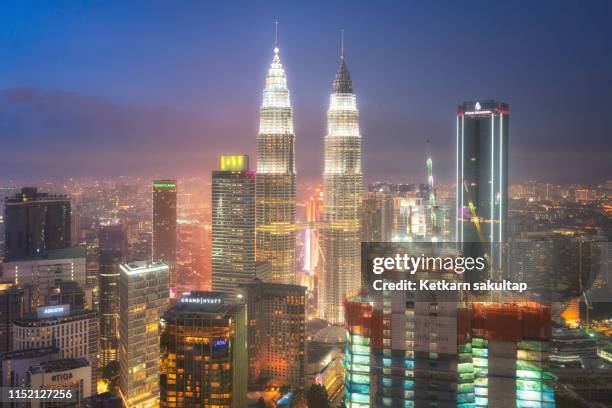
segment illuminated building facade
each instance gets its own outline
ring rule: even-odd
[[[404,193],[393,198],[393,235],[392,240],[398,242],[415,241],[413,242],[425,241],[428,230],[428,223],[426,207],[423,197],[414,193]]]
[[[465,102],[458,108],[457,121],[456,170],[456,241],[463,243],[463,251],[466,256],[487,256],[492,271],[500,271],[503,263],[502,244],[506,239],[506,225],[508,206],[508,151],[509,129],[509,109],[506,103],[489,100],[478,102]]]
[[[125,407],[129,408],[133,407],[142,408],[157,406],[159,402],[159,366],[160,362],[159,353],[159,320],[169,304],[168,281],[169,266],[161,261],[149,262],[141,261],[120,265],[119,294],[119,391]]]
[[[71,205],[68,197],[63,195],[53,195],[38,192],[36,188],[24,187],[18,195],[5,200],[4,222],[5,226],[5,258],[9,260],[15,260],[43,255],[46,251],[71,247]]]
[[[161,390],[160,407],[213,407],[236,408],[246,407],[247,385],[247,321],[245,305],[229,301],[223,293],[194,291],[187,296],[182,297],[179,302],[167,311],[162,317],[160,386]]]
[[[309,315],[316,316],[318,304],[319,281],[322,271],[322,264],[320,234],[319,227],[323,219],[323,211],[324,195],[321,189],[317,188],[309,198],[306,203],[306,219],[308,226],[304,231],[304,257],[303,270],[297,283],[302,286],[306,287],[307,291]]]
[[[255,255],[255,174],[249,170],[249,158],[245,155],[236,156],[221,156],[219,170],[212,173],[212,286],[214,291],[230,293],[234,292],[238,285],[252,281],[256,276]]]
[[[551,317],[549,308],[534,303],[514,304],[485,304],[472,304],[471,311],[471,326],[475,401],[476,407],[500,408],[511,407],[530,407],[555,408],[554,377],[548,370],[549,343],[551,339]]]
[[[257,139],[256,216],[256,257],[258,261],[272,263],[272,282],[291,284],[295,283],[296,209],[296,182],[293,117],[286,75],[280,59],[278,41],[277,41],[272,62],[267,74],[260,114],[260,124]]]
[[[102,367],[117,359],[119,320],[119,265],[124,262],[127,255],[127,241],[123,225],[106,225],[100,227],[98,234],[99,242],[99,267],[100,271],[99,278],[100,330],[100,363]]]
[[[96,391],[92,388],[92,368],[89,361],[83,358],[71,358],[69,359],[47,361],[40,364],[31,366],[28,372],[28,376],[30,380],[29,386],[34,389],[49,390],[63,390],[71,393],[71,398],[61,402],[50,402],[33,399],[29,406],[32,408],[48,408],[59,407],[74,408],[81,407],[82,400],[92,395]]]
[[[155,261],[164,261],[170,268],[168,277],[169,281],[170,292],[173,297],[176,293],[176,275],[175,277],[177,230],[177,187],[176,180],[155,180],[153,183],[153,228],[152,259]]]
[[[256,281],[242,288],[243,299],[246,299],[248,319],[249,380],[253,385],[263,378],[271,379],[280,385],[286,385],[296,389],[303,389],[305,376],[305,362],[306,290],[304,286],[269,283]]]
[[[21,318],[13,321],[12,333],[14,350],[26,350],[47,347],[58,347],[58,359],[84,358],[90,363],[91,379],[91,389],[96,390],[99,340],[99,320],[97,312],[86,310],[71,310],[69,305],[40,306],[37,312],[25,315]]]
[[[390,242],[392,238],[394,216],[393,218],[393,199],[390,193],[386,192],[368,192],[363,201],[362,241],[367,242]]]
[[[340,64],[333,82],[333,92],[330,97],[330,105],[327,114],[328,127],[324,142],[325,147],[324,172],[324,214],[325,226],[322,232],[322,244],[324,263],[324,270],[322,284],[323,290],[319,299],[319,308],[323,318],[332,323],[342,323],[344,318],[343,307],[343,296],[360,288],[361,205],[362,201],[363,181],[361,157],[361,145],[362,141],[359,128],[359,116],[356,99],[342,49],[340,57]]]

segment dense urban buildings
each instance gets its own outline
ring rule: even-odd
[[[66,359],[47,361],[31,366],[28,371],[28,376],[30,379],[30,387],[34,389],[63,391],[70,394],[70,398],[65,398],[63,402],[50,402],[33,399],[29,406],[33,408],[42,408],[58,406],[80,408],[82,400],[92,395],[96,391],[92,386],[92,369],[91,364],[86,358],[70,358]]]
[[[456,241],[463,243],[463,251],[471,256],[481,256],[486,255],[493,270],[500,272],[503,262],[502,243],[506,242],[507,236],[506,226],[508,209],[508,169],[509,109],[507,104],[491,100],[476,102],[465,102],[459,106],[457,116],[456,173]]]
[[[298,390],[303,388],[305,375],[305,336],[306,314],[306,288],[302,286],[272,283],[267,283],[257,280],[242,287],[241,292],[242,298],[246,299],[248,322],[248,368],[250,384],[257,384],[264,380],[268,380],[280,386],[286,386]]]
[[[256,218],[256,260],[271,263],[272,268],[272,282],[290,284],[295,283],[295,275],[296,259],[295,255],[296,237],[296,179],[293,116],[286,76],[280,57],[278,39],[275,46],[273,59],[267,75],[260,112],[259,132],[257,137]]]
[[[175,268],[177,248],[176,249],[177,235],[177,187],[176,180],[155,180],[153,183],[153,199],[152,260],[164,261],[170,268],[169,275],[169,284],[171,296],[176,296],[176,283]]]
[[[55,347],[59,350],[58,359],[83,358],[90,362],[88,367],[91,372],[91,379],[90,389],[95,391],[97,380],[98,350],[99,344],[99,318],[97,312],[93,311],[80,309],[74,310],[68,305],[40,306],[36,313],[31,313],[13,321],[12,336],[12,345],[14,350],[27,350],[48,347]]]
[[[319,315],[333,324],[338,324],[344,320],[343,305],[343,297],[360,288],[360,269],[361,219],[363,182],[361,148],[362,143],[359,125],[359,114],[355,95],[352,88],[352,83],[345,60],[343,48],[340,57],[340,63],[333,84],[333,92],[330,97],[330,105],[327,114],[327,133],[325,137],[325,152],[323,180],[324,184],[324,218],[325,224],[322,230],[322,245],[324,265],[320,288],[324,288],[319,297]]]
[[[169,266],[161,261],[150,262],[144,261],[139,261],[120,265],[119,296],[119,389],[125,407],[129,408],[134,407],[141,408],[155,406],[159,399],[159,367],[160,361],[159,338],[159,326],[160,318],[167,308],[169,300],[168,285]]]
[[[38,192],[36,188],[24,187],[19,194],[5,200],[4,212],[5,238],[5,259],[21,259],[27,257],[40,256],[51,250],[66,248],[71,245],[71,209],[69,197],[62,195],[53,195]]]
[[[238,285],[248,282],[255,278],[256,269],[255,264],[255,173],[249,170],[249,157],[244,154],[234,156],[220,156],[220,170],[213,172],[212,177],[212,287],[214,291],[231,293],[235,291]]]
[[[224,293],[194,291],[181,298],[177,304],[165,312],[161,320],[161,370],[159,379],[161,391],[160,407],[218,407],[237,408],[246,407],[247,379],[247,317],[245,305],[234,301]]]
[[[11,329],[12,321],[21,317],[24,312],[24,294],[22,289],[11,283],[0,283],[0,353],[12,351],[12,340]]]

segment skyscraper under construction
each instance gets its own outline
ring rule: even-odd
[[[272,267],[272,282],[290,284],[295,282],[295,261],[296,227],[295,223],[296,183],[293,119],[287,80],[283,66],[280,60],[278,40],[277,36],[273,60],[267,74],[260,114],[260,125],[257,140],[256,209],[256,260],[262,262],[270,262]]]
[[[320,315],[331,323],[342,323],[344,318],[343,309],[343,296],[360,288],[361,207],[362,201],[363,179],[361,163],[361,137],[359,129],[359,114],[349,72],[345,60],[343,47],[341,48],[340,62],[333,85],[333,92],[330,97],[330,105],[327,114],[328,128],[324,143],[325,147],[324,170],[324,216],[325,226],[322,233],[324,271],[323,280],[319,286],[323,295],[320,299]]]

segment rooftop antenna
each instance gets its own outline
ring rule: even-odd
[[[275,53],[277,53],[279,52],[279,48],[278,31],[278,21],[275,21],[275,50],[274,48]]]

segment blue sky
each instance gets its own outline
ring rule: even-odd
[[[0,15],[0,139],[2,143],[0,179],[46,176],[207,175],[216,166],[219,153],[254,153],[259,107],[265,73],[273,55],[274,21],[279,20],[281,55],[287,73],[294,107],[298,176],[314,181],[322,173],[322,154],[328,96],[338,60],[340,29],[346,32],[346,55],[361,113],[366,180],[385,178],[416,181],[424,179],[425,139],[432,139],[435,171],[439,180],[452,179],[456,106],[463,100],[495,98],[511,104],[511,173],[513,181],[535,178],[557,181],[596,183],[612,176],[612,121],[612,3],[606,1],[472,2],[346,1],[150,2],[140,1],[116,2],[4,1]]]

